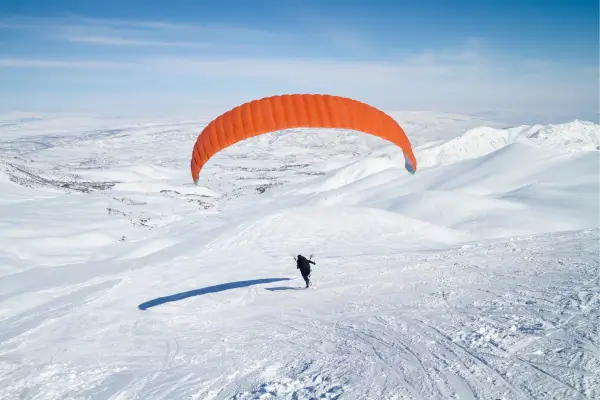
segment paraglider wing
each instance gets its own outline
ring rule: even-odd
[[[193,148],[191,163],[192,179],[197,183],[201,169],[215,153],[242,140],[262,134],[290,128],[341,128],[359,131],[380,137],[400,147],[404,153],[406,169],[412,174],[416,172],[417,163],[409,140],[404,131],[393,118],[378,109],[359,101],[339,96],[316,94],[284,94],[251,101],[236,107],[224,113],[209,123],[198,136]]]

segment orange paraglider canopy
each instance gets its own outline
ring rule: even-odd
[[[224,113],[209,123],[198,136],[193,148],[191,163],[192,178],[197,184],[200,171],[206,162],[217,152],[242,140],[262,134],[290,128],[341,128],[359,131],[377,136],[395,144],[403,150],[406,162],[405,167],[412,175],[416,171],[417,163],[409,140],[404,131],[395,120],[380,110],[369,105],[352,99],[330,95],[314,94],[284,94],[251,101],[236,107]]]

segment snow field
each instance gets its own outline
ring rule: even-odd
[[[505,128],[460,116],[436,116],[429,113],[398,113],[416,147],[419,169],[413,177],[404,170],[402,156],[395,147],[361,133],[295,131],[262,136],[218,153],[203,170],[199,187],[192,185],[188,167],[191,145],[202,125],[200,121],[153,123],[134,121],[99,121],[69,117],[5,117],[0,180],[0,398],[7,399],[270,399],[446,399],[453,398],[544,399],[559,398],[592,399],[600,396],[599,193],[599,126],[578,120],[563,125]],[[314,288],[306,291],[291,256],[315,253]]]

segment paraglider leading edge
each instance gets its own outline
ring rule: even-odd
[[[389,115],[370,105],[348,98],[323,94],[284,94],[254,100],[235,107],[215,118],[199,134],[193,147],[190,167],[194,184],[198,185],[200,170],[212,156],[223,149],[245,139],[270,132],[292,128],[340,128],[358,131],[377,136],[399,146],[402,150],[405,158],[405,169],[412,174],[416,174],[417,162],[409,140],[401,126]]]

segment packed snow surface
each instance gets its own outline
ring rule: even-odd
[[[508,127],[463,116],[394,112],[413,143],[419,165],[415,176],[406,172],[400,150],[379,138],[362,133],[336,130],[293,129],[246,140],[216,154],[202,170],[199,185],[193,185],[189,165],[193,142],[207,121],[142,121],[81,116],[5,115],[0,122],[0,399],[596,399],[600,398],[599,125],[575,120],[564,124]],[[306,290],[292,256],[314,254],[313,287]]]

